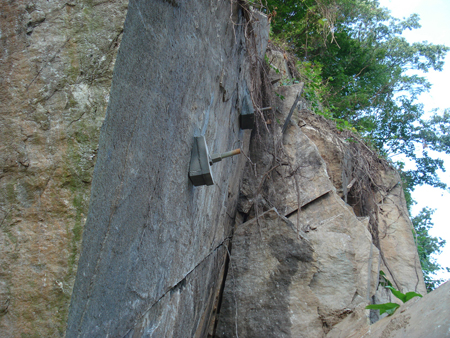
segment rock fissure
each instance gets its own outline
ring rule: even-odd
[[[57,55],[61,53],[61,51],[65,48],[67,44],[72,38],[73,37],[69,37],[64,43],[51,58],[47,61],[45,63],[38,71],[37,73],[31,81],[26,87],[26,91],[28,91],[31,86],[35,81],[37,79],[38,79],[42,72],[47,66],[53,62]]]
[[[221,247],[227,242],[230,243],[230,238],[227,238],[217,246],[203,259],[193,268],[180,280],[176,284],[172,286],[167,290],[165,292],[160,298],[151,304],[145,312],[141,315],[136,317],[136,321],[135,324],[139,322],[145,315],[145,313],[150,312],[160,302],[169,294],[173,293],[175,290],[180,289],[186,284],[186,280],[190,275],[194,273],[196,269],[206,261],[212,255]],[[224,277],[226,277],[227,269],[227,260],[224,263]],[[133,292],[137,294],[142,299],[147,299],[148,297],[138,294],[134,289]],[[122,338],[127,337],[133,329],[130,329]],[[224,279],[223,282],[224,285]],[[228,247],[227,250],[228,252]]]

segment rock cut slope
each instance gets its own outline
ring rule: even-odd
[[[266,18],[243,3],[199,0],[137,1],[16,1],[3,2],[0,26],[1,57],[0,228],[0,336],[9,337],[235,337],[306,337],[337,336],[356,323],[362,327],[379,318],[363,309],[367,303],[390,301],[390,295],[378,287],[378,270],[383,270],[400,291],[425,291],[398,174],[350,134],[337,130],[330,122],[305,110],[306,101],[297,106],[284,134],[280,132],[301,86],[280,86],[275,90],[285,100],[268,101],[272,88],[260,78],[269,31]],[[214,187],[194,187],[187,178],[194,136],[204,136],[212,154],[240,147],[244,155],[213,165]],[[251,133],[240,128],[240,113],[252,104],[257,115],[256,129]],[[284,58],[273,63],[289,76]],[[268,74],[276,83],[278,74]],[[82,255],[78,265],[82,233]]]
[[[284,135],[281,128],[303,84],[276,87],[279,99],[276,104],[276,113],[265,116],[252,136],[250,151],[251,163],[247,163],[238,209],[249,221],[236,225],[230,262],[216,334],[217,337],[325,337],[333,327],[348,317],[354,321],[368,324],[379,319],[377,314],[364,309],[367,304],[395,301],[383,288],[378,288],[378,274],[381,269],[401,292],[413,291],[426,294],[425,287],[399,177],[395,171],[349,132],[337,130],[333,123],[302,108],[305,104],[297,104]]]

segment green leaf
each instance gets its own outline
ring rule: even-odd
[[[380,315],[381,315],[386,312],[387,313],[390,315],[392,315],[400,305],[395,303],[386,303],[382,304],[374,304],[366,306],[366,309],[371,309],[380,310]]]
[[[384,273],[381,269],[379,273],[383,280],[382,283],[380,280],[380,283],[384,286],[386,286],[387,283],[387,285],[392,287],[392,283],[387,278],[385,273]]]
[[[395,296],[403,302],[404,302],[408,301],[406,299],[406,295],[395,289],[394,287],[390,286],[386,286],[386,288],[391,290],[391,291],[394,295]]]
[[[394,308],[390,309],[388,309],[385,311],[388,315],[390,315],[394,314],[397,309],[399,306],[397,303],[398,306]],[[384,312],[380,311],[380,315],[384,313]]]
[[[405,302],[406,302],[415,297],[422,297],[422,295],[415,292],[408,292],[407,294],[406,292],[405,298]]]
[[[275,92],[275,95],[281,99],[282,100],[286,99],[285,98],[284,96]]]

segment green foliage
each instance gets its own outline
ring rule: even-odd
[[[415,232],[415,238],[421,265],[427,290],[429,292],[433,290],[445,280],[435,278],[435,273],[443,269],[432,256],[434,254],[439,254],[446,242],[446,241],[441,238],[432,237],[428,232],[433,226],[431,218],[435,210],[428,208],[423,208],[418,215],[412,218],[412,220]]]
[[[392,315],[397,309],[400,305],[396,303],[385,303],[381,304],[373,304],[366,306],[366,309],[376,309],[380,310],[380,315],[381,315],[386,312],[388,315]]]
[[[388,286],[392,287],[393,286],[392,284],[387,277],[385,273],[381,270],[379,272],[380,279],[379,284],[384,287],[388,287]]]
[[[430,70],[441,71],[449,47],[423,42],[409,43],[401,34],[406,31],[420,28],[419,17],[416,13],[400,20],[391,16],[388,10],[379,6],[378,0],[267,0],[267,10],[272,20],[272,40],[281,42],[301,60],[297,66],[301,81],[305,82],[305,96],[311,103],[313,111],[335,121],[338,128],[356,131],[385,158],[401,155],[414,164],[413,169],[405,169],[404,163],[398,163],[408,208],[414,203],[411,194],[415,186],[424,184],[448,190],[447,185],[440,180],[438,174],[445,171],[443,160],[430,156],[434,151],[450,154],[450,110],[436,111],[426,114],[423,105],[417,100],[420,94],[428,91],[432,86],[423,75]],[[428,291],[434,288],[442,281],[432,278],[433,274],[441,268],[430,255],[439,252],[446,241],[429,236],[428,231],[432,227],[430,210],[426,210],[413,219],[417,235],[417,244]]]
[[[284,41],[288,47],[302,61],[298,67],[302,80],[306,80],[305,96],[311,101],[315,112],[336,120],[339,126],[345,127],[342,121],[347,121],[348,126],[355,128],[385,156],[402,154],[416,163],[416,168],[405,172],[406,189],[412,190],[417,184],[428,184],[435,187],[446,188],[445,184],[439,180],[437,172],[444,169],[442,160],[430,157],[428,150],[436,150],[450,154],[450,115],[448,111],[440,114],[436,113],[430,118],[424,119],[423,106],[417,102],[418,95],[429,90],[432,85],[422,76],[416,75],[417,71],[442,70],[448,47],[424,42],[411,44],[401,35],[403,31],[420,28],[419,17],[415,14],[401,20],[392,17],[387,9],[381,8],[376,0],[268,0],[267,12],[276,13],[272,20],[272,39]]]
[[[404,303],[415,297],[422,297],[422,295],[415,292],[408,292],[404,294],[393,287],[391,282],[387,278],[384,272],[380,270],[379,275],[380,273],[380,285],[390,290],[393,294],[396,297]],[[380,310],[380,316],[384,313],[388,313],[388,315],[392,315],[397,309],[400,305],[396,303],[385,303],[381,304],[373,304],[366,306],[366,309],[371,309]]]
[[[314,64],[308,61],[303,62],[298,62],[297,66],[300,76],[300,80],[305,83],[304,92],[304,96],[311,104],[313,112],[320,113],[326,115],[320,108],[321,102],[323,102],[323,97],[326,91],[326,86],[322,82],[322,65],[318,63]]]
[[[311,105],[311,109],[317,114],[333,120],[336,124],[337,129],[341,131],[346,130],[357,131],[348,120],[335,117],[332,112],[332,107],[323,106],[324,98],[328,92],[327,84],[323,81],[322,70],[322,65],[318,63],[313,64],[312,62],[306,61],[304,62],[298,62],[296,68],[299,74],[299,81],[305,82],[304,92],[304,96]],[[332,78],[327,79],[332,81]]]
[[[405,294],[402,293],[391,286],[387,286],[386,288],[390,289],[394,296],[401,300],[404,303],[411,299],[415,297],[421,297],[423,296],[415,292],[408,292]]]

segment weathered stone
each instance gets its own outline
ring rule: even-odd
[[[292,79],[292,75],[291,74],[287,63],[282,52],[276,50],[272,50],[267,52],[267,59],[270,65],[269,74],[269,80],[274,87],[279,87],[280,83],[288,81]]]
[[[331,192],[302,208],[300,215],[293,215],[289,218],[295,223],[299,221],[302,228],[312,229],[306,234],[317,256],[318,271],[315,275],[310,285],[318,300],[317,305],[319,315],[324,325],[325,332],[355,310],[361,303],[365,305],[369,304],[370,299],[375,293],[377,287],[379,258],[378,250],[372,243],[372,239],[365,223],[360,221],[336,193]]]
[[[233,237],[233,248],[216,337],[234,337],[238,336],[253,337],[321,337],[344,318],[361,307],[369,304],[369,298],[375,293],[378,274],[378,251],[373,244],[365,223],[361,222],[336,194],[330,192],[303,207],[299,216],[291,215],[292,224],[273,210],[269,211],[242,225],[238,226]],[[299,263],[295,253],[298,247],[308,247],[313,254],[314,259],[309,262]],[[297,238],[297,219],[310,230]],[[298,270],[282,268],[282,264],[292,262],[298,265]],[[276,237],[287,237],[277,244],[277,253],[273,247]],[[278,275],[285,285],[274,279]],[[367,321],[369,311],[364,312]]]
[[[393,283],[396,288],[405,293],[410,291],[414,291],[423,294],[427,293],[424,282],[419,259],[413,235],[413,226],[408,213],[402,187],[401,184],[397,184],[378,205],[379,207],[379,233],[380,245],[383,256],[382,265],[382,269]]]
[[[376,237],[374,241],[380,248],[381,261],[380,269],[384,271],[397,288],[402,292],[415,291],[425,295],[426,291],[416,246],[413,236],[413,228],[408,213],[399,175],[392,167],[377,158],[376,154],[361,145],[358,152],[351,148],[352,143],[348,143],[339,136],[340,131],[329,127],[330,123],[319,116],[303,111],[299,116],[299,123],[304,126],[300,129],[317,145],[321,156],[326,163],[328,172],[340,196],[345,199],[348,195],[355,195],[350,203],[358,215],[370,217],[372,232]],[[352,168],[352,161],[358,160],[355,156],[360,156],[363,161],[365,156],[371,159],[370,165],[375,166],[359,173]],[[364,198],[363,191],[355,192],[355,186],[365,179],[370,181],[370,193]],[[397,301],[383,290],[377,293],[377,302]],[[352,191],[346,192],[346,187],[355,177],[356,181]],[[361,207],[361,200],[366,205],[364,212]],[[349,133],[342,137],[351,137]],[[370,162],[364,163],[368,167]],[[391,298],[386,300],[385,296]]]
[[[382,319],[373,325],[369,325],[365,322],[358,322],[354,323],[344,322],[336,326],[326,337],[335,338],[360,338],[364,337],[379,338],[421,337],[438,338],[450,336],[450,282],[448,282],[421,298],[414,298],[399,307],[393,315]]]
[[[346,317],[341,321],[335,325],[331,329],[326,336],[328,338],[345,338],[354,337],[353,335],[363,329],[367,328],[370,324],[369,314],[369,310],[365,309],[366,305],[367,304],[361,303],[353,310],[353,312]]]
[[[287,129],[286,133],[283,138],[283,145],[281,149],[287,160],[274,170],[272,187],[273,193],[278,197],[272,200],[275,207],[280,210],[280,213],[286,216],[297,210],[306,204],[330,191],[333,187],[328,178],[325,164],[321,158],[314,144],[301,132],[299,127],[293,125]]]
[[[271,126],[271,132],[264,131],[253,140],[250,156],[253,163],[257,163],[256,172],[247,164],[239,207],[241,212],[249,213],[252,208],[251,216],[257,213],[255,207],[264,211],[274,207],[284,216],[291,214],[304,205],[334,189],[327,175],[325,162],[321,158],[316,146],[301,131],[299,127],[291,123],[285,133],[281,135],[281,126],[278,124]],[[286,98],[278,108],[280,112],[276,117],[284,122],[293,103],[291,96],[287,94]],[[296,94],[301,86],[293,85],[289,93]],[[285,91],[284,86],[279,89]]]
[[[250,155],[255,171],[248,170],[241,190],[240,211],[258,217],[258,209],[266,210],[270,206],[274,206],[293,223],[297,231],[306,231],[306,236],[316,256],[315,265],[317,269],[308,285],[308,289],[291,287],[290,294],[314,300],[307,304],[317,310],[307,313],[293,302],[289,304],[289,318],[284,332],[279,335],[315,337],[323,336],[339,323],[344,322],[351,326],[355,323],[364,326],[372,320],[378,320],[364,307],[373,301],[393,301],[391,295],[384,288],[378,289],[378,273],[380,269],[387,270],[392,266],[403,274],[397,283],[403,291],[419,291],[424,287],[420,266],[416,264],[417,253],[412,236],[402,190],[398,183],[398,174],[364,145],[355,145],[346,139],[354,136],[347,131],[338,131],[332,123],[301,109],[297,106],[285,134],[280,136],[281,125],[269,126],[255,135],[253,141],[264,145],[251,144]],[[238,275],[235,279],[228,277],[224,297],[225,310],[220,317],[222,331],[217,334],[224,336],[233,336],[232,330],[236,321],[232,303],[235,296],[246,304],[252,303],[255,285]],[[301,85],[277,87],[277,92],[283,99],[277,101],[277,112],[274,117],[283,124],[299,90]],[[245,261],[250,274],[259,274],[264,268],[257,258],[247,256],[251,246],[244,252],[239,247],[242,241],[236,236],[233,240],[233,261]],[[264,306],[257,310],[267,323],[277,323],[279,315],[270,314]],[[268,324],[252,335],[264,336],[271,332]],[[384,230],[387,224],[398,231],[398,236],[393,236]],[[262,215],[257,219],[256,224],[268,223]],[[229,290],[234,283],[240,286],[234,293]],[[270,290],[266,288],[266,294],[277,293],[277,288]],[[246,305],[242,313],[250,312],[252,308]],[[248,238],[245,242],[247,246],[256,239]],[[302,168],[297,177],[293,168]],[[299,322],[302,329],[293,333]],[[237,320],[238,327],[247,325]],[[397,246],[403,253],[394,251]],[[354,159],[359,153],[363,158]],[[234,236],[241,235],[238,229]],[[248,298],[244,290],[249,290]],[[365,187],[368,192],[360,190]],[[315,333],[306,334],[310,330]]]
[[[82,230],[87,213],[91,179],[97,152],[99,130],[104,117],[110,89],[114,63],[121,38],[128,0],[96,1],[18,1],[2,1],[0,27],[0,263],[0,337],[61,337],[65,331],[68,308],[76,271]]]
[[[194,188],[189,182],[188,173],[193,136],[204,135],[212,154],[241,146],[246,156],[250,133],[240,130],[239,115],[245,104],[264,104],[258,97],[259,63],[268,41],[267,17],[248,8],[243,12],[236,3],[172,0],[155,3],[132,2],[110,96],[111,80],[129,1],[16,1],[3,4],[0,34],[0,167],[0,337],[61,337],[64,333],[69,300],[72,290],[98,146],[98,134],[111,95],[108,111],[103,129],[89,215],[84,237],[83,254],[72,304],[67,337],[144,337],[203,337],[215,334],[219,337],[324,337],[346,337],[367,330],[369,299],[378,303],[397,300],[385,288],[376,289],[378,271],[381,267],[399,290],[426,293],[398,174],[346,130],[338,130],[330,122],[301,108],[304,102],[297,106],[284,136],[279,133],[300,87],[295,85],[278,87],[279,100],[256,107],[256,121],[240,194],[239,183],[246,157],[229,159],[213,166],[215,186]],[[426,329],[421,319],[402,317],[369,328],[381,336],[397,334],[439,336],[447,334],[437,326]],[[269,71],[270,82],[293,82],[284,54],[274,51],[268,58],[281,72]],[[444,307],[439,313],[418,309],[448,326],[441,316],[449,311]],[[442,291],[431,299],[433,306],[449,295]],[[229,274],[221,303],[220,292],[225,274]],[[266,115],[259,109],[270,105],[276,113]],[[419,325],[412,334],[407,331],[414,321]],[[226,260],[229,248],[233,248],[228,270]],[[232,225],[238,225],[231,244]],[[379,320],[377,314],[371,311],[371,321]],[[238,195],[241,214],[236,215]],[[241,220],[254,217],[242,226]]]
[[[135,326],[123,338],[142,337],[185,337],[200,338],[207,337],[208,333],[212,333],[213,327],[207,325],[214,322],[213,317],[214,313],[213,308],[222,280],[217,277],[217,271],[223,271],[225,259],[228,249],[228,240],[213,251],[181,281],[173,288],[161,297],[142,317],[137,318]]]
[[[215,337],[298,337],[302,336],[319,337],[322,333],[322,325],[317,313],[317,298],[310,289],[309,285],[314,274],[317,270],[316,263],[316,256],[312,247],[307,240],[299,237],[292,224],[273,208],[257,218],[238,226],[233,237],[233,246],[218,324]]]
[[[66,337],[122,337],[132,331],[134,336],[145,336],[155,328],[170,335],[171,328],[176,328],[181,317],[156,305],[160,301],[181,312],[190,307],[196,309],[192,314],[198,318],[209,318],[206,309],[213,307],[214,297],[193,297],[190,291],[218,285],[222,265],[218,264],[205,275],[198,275],[194,288],[176,289],[178,285],[210,256],[229,235],[234,221],[240,177],[245,156],[235,157],[219,162],[212,167],[215,186],[194,187],[188,177],[189,165],[194,136],[204,135],[211,154],[226,151],[241,143],[244,150],[245,132],[240,130],[238,105],[240,92],[250,81],[244,32],[244,17],[238,3],[191,1],[156,2],[150,6],[140,2],[130,2],[124,30],[124,35],[116,63],[107,114],[101,131],[98,158],[95,168],[89,212],[83,236],[83,246],[71,304]],[[210,322],[202,320],[193,322],[191,332],[206,332]],[[172,293],[180,293],[176,306],[166,297]],[[171,316],[157,315],[159,310]]]

